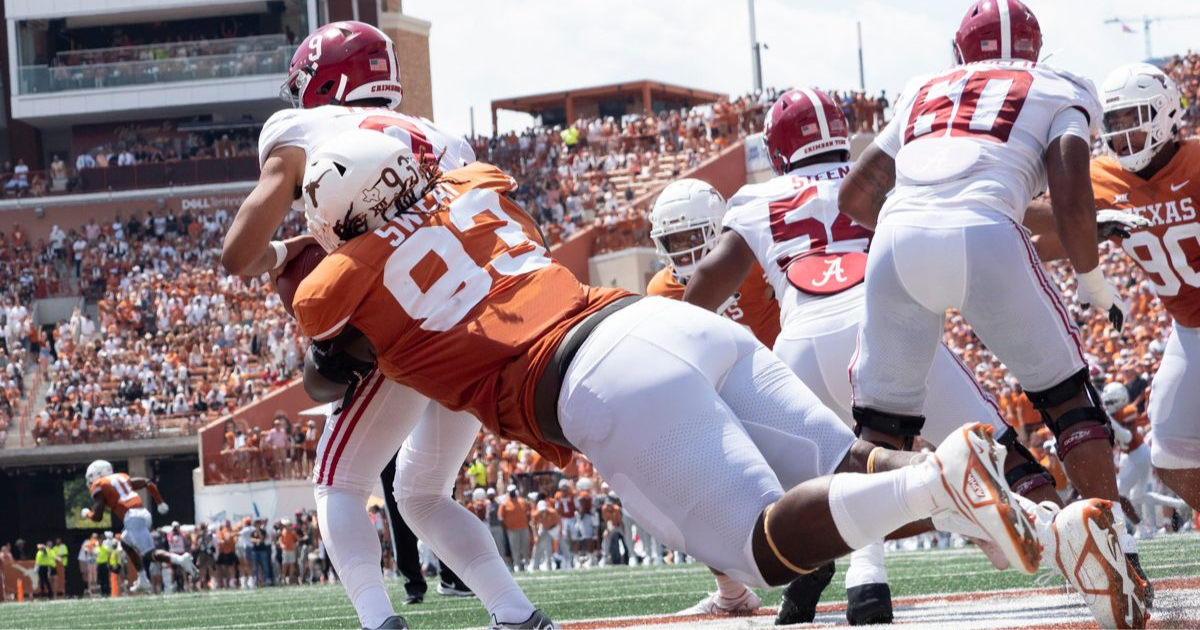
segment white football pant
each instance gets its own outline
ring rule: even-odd
[[[394,613],[380,567],[382,549],[365,507],[368,498],[389,458],[397,457],[396,487],[398,505],[406,522],[480,597],[485,604],[498,606],[501,620],[512,619],[508,611],[534,609],[505,571],[501,580],[487,570],[488,563],[478,555],[480,544],[505,568],[482,522],[450,497],[451,486],[479,430],[479,422],[471,414],[450,412],[413,390],[388,380],[376,369],[359,385],[351,402],[330,415],[318,445],[313,475],[320,527],[326,550],[365,628],[375,628]],[[490,600],[484,594],[503,594]],[[457,512],[470,518],[469,524]]]
[[[1149,414],[1153,435],[1151,450],[1153,466],[1164,469],[1185,469],[1200,468],[1200,386],[1200,328],[1187,328],[1175,323],[1162,360],[1153,380],[1154,386],[1150,392]]]
[[[753,556],[751,535],[762,510],[801,482],[833,473],[855,440],[853,434],[787,367],[742,326],[698,307],[659,297],[647,297],[611,315],[595,328],[567,369],[557,408],[564,435],[587,456],[621,498],[624,508],[664,546],[684,552],[752,587],[765,585]]]

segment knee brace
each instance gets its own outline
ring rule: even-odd
[[[1026,395],[1041,415],[1043,422],[1056,437],[1058,457],[1064,461],[1068,452],[1080,443],[1096,439],[1106,439],[1110,444],[1114,444],[1114,436],[1107,413],[1102,409],[1100,397],[1091,383],[1085,367],[1065,380],[1045,390],[1035,392],[1027,390]],[[1063,404],[1075,397],[1081,391],[1086,391],[1090,405],[1069,410],[1055,419],[1046,409]],[[1068,430],[1081,422],[1097,422],[1099,426],[1088,426],[1072,431],[1068,435]]]
[[[863,429],[868,428],[892,436],[903,438],[903,450],[912,450],[915,437],[919,436],[925,422],[925,417],[921,415],[909,415],[892,413],[855,405],[852,409],[852,413],[855,424],[853,431],[856,436],[861,436]]]
[[[1024,496],[1029,492],[1044,485],[1054,485],[1054,479],[1050,472],[1038,462],[1035,455],[1030,451],[1017,439],[1016,432],[1009,428],[996,438],[997,442],[1003,445],[1008,449],[1015,452],[1025,461],[1013,468],[1005,472],[1006,482],[1013,491]]]

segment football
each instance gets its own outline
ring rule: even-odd
[[[294,316],[292,304],[296,292],[301,281],[311,273],[324,258],[326,254],[323,248],[316,244],[310,244],[301,251],[298,255],[287,262],[280,274],[276,277],[275,282],[276,289],[281,299],[283,307],[289,315]]]

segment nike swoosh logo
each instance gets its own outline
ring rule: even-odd
[[[1188,184],[1191,180],[1188,180],[1180,184],[1172,184],[1170,187],[1172,192],[1177,192]]]

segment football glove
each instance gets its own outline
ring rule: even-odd
[[[1095,307],[1107,312],[1109,321],[1118,332],[1122,330],[1124,321],[1128,312],[1128,307],[1120,297],[1115,288],[1104,276],[1101,268],[1097,267],[1088,272],[1077,275],[1078,287],[1078,301],[1085,308]]]
[[[160,515],[164,515],[168,513],[169,509],[168,504],[164,502],[157,505],[157,510]]]
[[[1097,225],[1098,240],[1102,241],[1112,237],[1129,238],[1131,229],[1149,227],[1152,222],[1140,216],[1126,211],[1111,209],[1105,209],[1098,212],[1096,217]]]
[[[83,508],[80,513],[81,518],[87,520],[91,520],[93,513],[90,508]]]
[[[1132,432],[1117,422],[1110,422],[1113,431],[1115,440],[1122,445],[1128,445],[1132,440]]]

